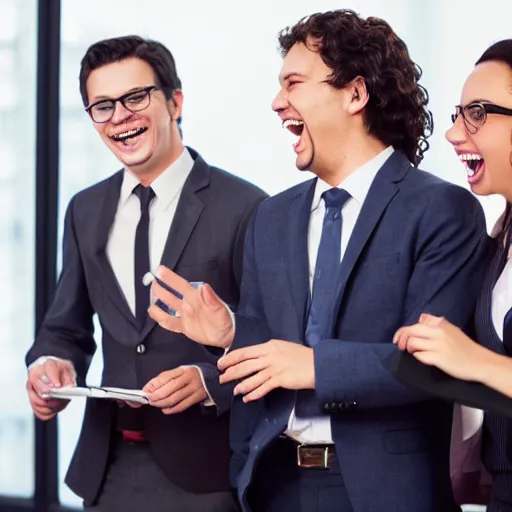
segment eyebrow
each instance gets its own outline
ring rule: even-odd
[[[91,104],[100,101],[113,99],[113,97],[111,96],[100,95],[91,99]],[[139,86],[132,88],[124,92],[121,96],[144,89],[145,86]]]
[[[467,103],[466,102],[466,106],[469,105],[476,103],[493,103],[493,102],[487,99],[479,98],[475,98],[477,99],[473,99]]]
[[[306,78],[306,75],[296,72],[291,72],[289,73],[288,73],[282,77],[279,77],[280,84],[281,83],[282,83],[290,80],[290,78],[295,77]]]

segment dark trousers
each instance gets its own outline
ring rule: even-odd
[[[95,506],[85,507],[85,512],[236,512],[240,510],[235,492],[221,492],[198,494],[188,492],[174,485],[165,475],[155,463],[146,443],[127,443],[120,440],[116,445],[100,496]]]
[[[290,440],[279,439],[265,451],[259,464],[248,492],[248,502],[252,512],[354,512],[348,497],[337,459],[331,469],[310,469],[297,467],[296,444]]]

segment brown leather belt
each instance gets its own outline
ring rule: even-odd
[[[287,443],[291,443],[295,446],[297,466],[308,469],[330,469],[337,466],[337,457],[334,444],[302,444],[287,436],[283,435],[280,439]]]

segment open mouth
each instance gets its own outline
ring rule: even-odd
[[[126,145],[129,145],[134,143],[137,137],[141,135],[147,131],[148,127],[141,127],[134,129],[130,130],[117,134],[110,136],[113,141],[122,143]]]
[[[288,129],[291,133],[297,137],[297,139],[294,143],[293,146],[296,151],[299,146],[301,139],[302,134],[304,129],[304,124],[302,121],[295,119],[288,119],[282,122],[282,128]]]
[[[460,159],[465,166],[467,171],[468,180],[471,184],[479,180],[481,176],[480,175],[483,170],[484,164],[484,159],[479,155],[475,153],[462,153],[458,155]]]

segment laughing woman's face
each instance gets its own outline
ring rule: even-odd
[[[477,65],[467,79],[462,92],[460,105],[456,109],[453,126],[446,132],[446,137],[453,146],[466,168],[468,181],[473,192],[480,195],[502,194],[512,202],[512,69],[503,62],[488,61]]]

